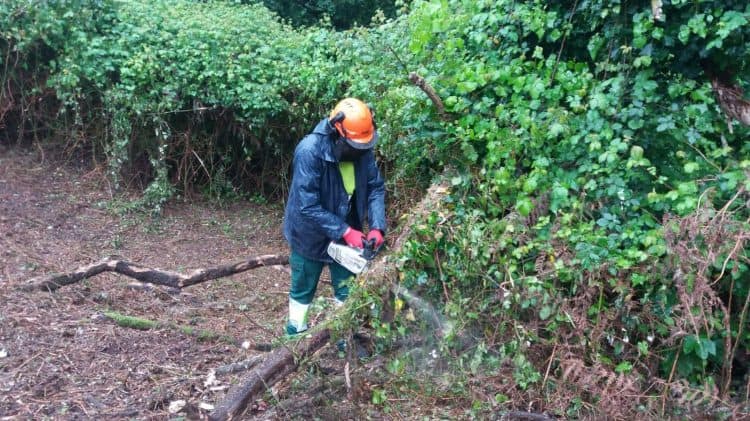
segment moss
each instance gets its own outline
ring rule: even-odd
[[[108,318],[114,321],[118,326],[128,328],[143,330],[148,330],[160,328],[165,328],[179,332],[187,336],[195,337],[197,341],[201,342],[212,341],[220,341],[231,344],[236,343],[235,339],[230,336],[221,334],[210,330],[204,329],[198,330],[191,326],[184,325],[180,325],[173,323],[164,323],[150,320],[138,317],[124,315],[114,311],[104,311],[103,314]]]
[[[107,317],[113,320],[119,326],[123,327],[136,329],[141,330],[149,330],[154,329],[160,326],[158,322],[150,320],[132,316],[123,315],[119,313],[112,311],[105,311],[104,314]]]

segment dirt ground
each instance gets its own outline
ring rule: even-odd
[[[241,381],[246,372],[213,377],[211,370],[261,354],[281,335],[287,309],[288,275],[282,268],[261,268],[186,288],[181,294],[169,294],[157,287],[146,290],[134,287],[138,282],[117,274],[105,273],[53,292],[22,292],[17,287],[35,276],[68,271],[113,254],[145,266],[185,272],[198,268],[239,261],[255,255],[288,253],[281,233],[282,209],[279,204],[234,203],[221,207],[211,203],[174,201],[157,220],[142,214],[121,214],[101,171],[85,171],[41,160],[37,153],[3,149],[0,144],[0,419],[179,419],[200,417],[221,401],[230,386]],[[268,409],[275,403],[256,402],[246,418],[296,418],[305,414]],[[157,329],[141,330],[118,326],[111,313],[142,318],[161,323]],[[329,287],[321,285],[320,295],[330,296]],[[327,418],[324,411],[315,416]]]

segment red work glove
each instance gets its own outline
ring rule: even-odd
[[[374,230],[370,230],[367,236],[367,240],[369,241],[374,239],[375,241],[375,248],[378,248],[384,241],[384,239],[381,231],[376,229],[372,229]]]
[[[361,231],[348,227],[344,234],[342,238],[343,238],[347,245],[351,247],[362,248],[364,247],[363,243],[364,235]]]

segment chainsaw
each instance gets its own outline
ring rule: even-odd
[[[333,260],[351,272],[358,275],[365,271],[374,257],[375,257],[382,246],[375,248],[375,239],[363,241],[364,248],[362,249],[335,242],[331,242],[327,248],[327,252]]]

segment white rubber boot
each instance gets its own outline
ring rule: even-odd
[[[293,335],[304,332],[308,329],[307,320],[307,315],[310,304],[303,304],[295,300],[290,298],[289,303],[289,316],[288,323],[286,328],[287,334]]]

